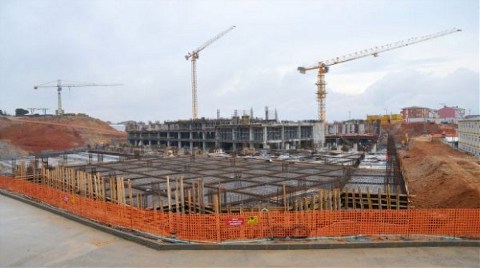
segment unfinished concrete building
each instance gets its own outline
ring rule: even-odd
[[[321,148],[325,142],[324,123],[316,120],[300,121],[280,121],[276,120],[252,118],[248,115],[239,116],[235,115],[231,118],[201,119],[170,121],[145,125],[137,124],[130,125],[127,129],[129,144],[137,146],[175,147],[191,151],[198,149],[205,151],[216,148],[220,148],[229,151],[238,151],[244,148],[257,149],[280,149]]]

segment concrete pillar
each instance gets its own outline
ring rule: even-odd
[[[181,132],[179,132],[177,133],[178,143],[178,148],[181,149],[182,147],[182,143],[180,139],[181,139]]]
[[[371,151],[372,153],[376,153],[377,151],[377,144],[375,144],[377,143],[373,144]]]
[[[325,142],[325,131],[324,122],[315,122],[317,123],[313,123],[312,136],[313,134],[313,142],[316,148],[320,149],[321,148],[322,148]]]
[[[190,130],[189,134],[190,146],[190,152],[193,152],[193,140],[192,142],[193,138],[193,134]]]
[[[255,144],[254,137],[254,131],[252,127],[250,125],[249,130],[249,148],[252,149],[254,148],[254,142]],[[251,113],[253,116],[253,109],[251,109]]]
[[[266,148],[267,148],[267,127],[263,127],[263,147]]]

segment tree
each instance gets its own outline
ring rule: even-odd
[[[29,113],[29,111],[21,108],[17,108],[15,111],[15,115],[17,116],[21,116],[25,115]]]

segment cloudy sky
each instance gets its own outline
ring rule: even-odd
[[[0,0],[0,109],[13,113],[15,108],[46,107],[52,114],[57,107],[56,88],[34,90],[32,86],[59,79],[98,83],[123,83],[117,87],[81,87],[62,90],[63,105],[66,112],[86,113],[94,117],[115,122],[127,120],[159,121],[191,118],[191,64],[183,56],[233,24],[238,27],[201,52],[197,63],[199,116],[214,118],[219,108],[222,116],[231,116],[235,109],[248,111],[253,108],[256,116],[263,116],[265,106],[278,110],[279,118],[285,120],[317,119],[316,71],[300,74],[296,68],[364,49],[457,27],[463,31],[381,54],[333,66],[326,76],[328,96],[326,101],[327,121],[364,117],[368,114],[396,113],[403,107],[416,105],[438,108],[444,105],[465,107],[472,114],[479,114],[479,4],[478,0],[350,1],[279,1],[184,1],[100,0],[94,1]]]

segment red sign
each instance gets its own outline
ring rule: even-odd
[[[225,221],[226,224],[230,226],[240,226],[244,224],[245,222],[243,218],[241,217],[234,217],[230,218],[227,218]]]

